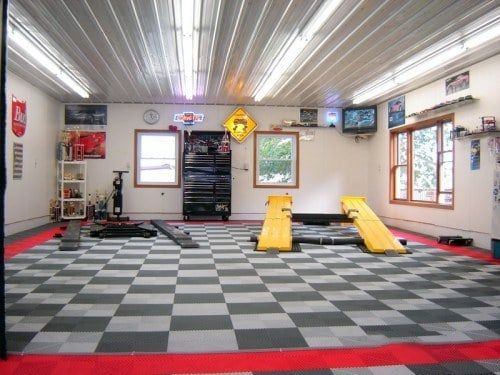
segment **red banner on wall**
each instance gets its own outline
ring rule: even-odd
[[[25,134],[27,121],[27,106],[26,101],[18,99],[13,95],[12,98],[12,130],[15,135],[21,138]]]

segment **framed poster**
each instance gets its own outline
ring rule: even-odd
[[[308,126],[317,126],[318,120],[318,110],[316,109],[301,108],[300,111],[300,123],[303,124],[308,124]]]
[[[105,159],[106,155],[106,132],[92,131],[68,131],[69,137],[69,143],[73,144],[82,144],[84,147],[84,158],[89,159]]]
[[[455,93],[469,88],[469,71],[465,71],[467,72],[464,72],[446,79],[445,83],[446,89],[446,95],[454,94]]]
[[[12,131],[17,137],[21,137],[25,134],[27,122],[27,105],[26,101],[19,99],[12,95]]]
[[[75,105],[65,105],[65,125],[107,125],[107,105],[91,105],[77,104]]]
[[[388,101],[388,127],[390,128],[401,125],[405,124],[405,96],[403,95]]]

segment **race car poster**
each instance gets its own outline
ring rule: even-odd
[[[461,91],[468,89],[469,87],[470,82],[469,71],[466,71],[445,80],[446,95],[450,95],[455,93]]]
[[[69,136],[70,140],[69,140],[72,145],[78,144],[82,144],[84,147],[84,158],[89,159],[105,159],[106,155],[106,132],[75,131],[68,131]]]

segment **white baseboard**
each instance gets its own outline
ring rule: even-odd
[[[480,248],[487,249],[491,249],[491,235],[489,234],[482,233],[455,228],[444,227],[433,224],[419,223],[400,219],[389,218],[380,216],[380,218],[386,225],[418,233],[435,237],[442,236],[455,236],[455,235],[473,239],[473,246]]]
[[[50,222],[49,215],[40,217],[28,219],[9,224],[5,224],[4,229],[6,237],[7,236],[23,231],[47,224]]]

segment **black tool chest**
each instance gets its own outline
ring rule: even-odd
[[[231,213],[231,153],[229,149],[229,141],[226,137],[226,147],[224,147],[224,132],[212,131],[192,131],[191,134],[184,132],[183,182],[183,212],[184,220],[189,220],[191,216],[220,216],[223,220],[227,220]]]

